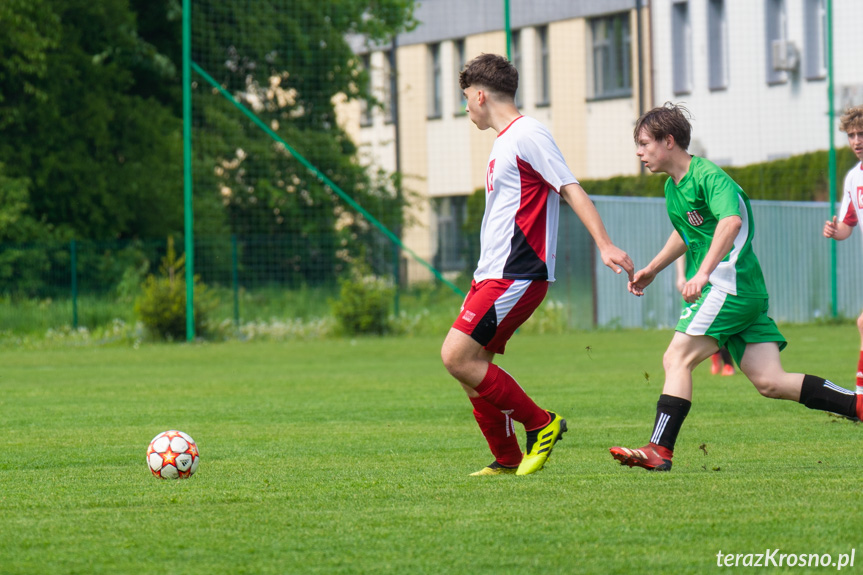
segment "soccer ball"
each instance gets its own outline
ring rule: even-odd
[[[199,454],[195,441],[188,435],[180,431],[170,430],[158,434],[150,443],[147,450],[147,461],[149,468],[153,475],[164,479],[176,479],[187,478],[194,474],[198,466],[199,460]]]

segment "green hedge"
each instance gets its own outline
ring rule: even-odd
[[[773,161],[740,167],[727,167],[723,168],[746,192],[751,199],[764,200],[828,201],[828,151],[819,151]],[[581,184],[590,195],[663,197],[666,174],[647,174],[632,176],[620,176],[602,180],[581,180]],[[850,148],[841,148],[837,150],[836,197],[840,198],[845,174],[858,161]]]

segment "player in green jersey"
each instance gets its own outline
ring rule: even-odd
[[[844,389],[818,376],[785,372],[780,360],[780,352],[786,345],[786,341],[768,314],[768,296],[760,265],[751,245],[755,228],[749,199],[742,189],[720,168],[708,160],[688,154],[691,126],[684,107],[668,103],[645,113],[637,122],[634,133],[637,149],[636,154],[650,171],[669,174],[665,189],[667,211],[674,229],[665,245],[647,266],[635,273],[628,286],[631,293],[640,297],[659,272],[685,254],[688,269],[696,270],[680,290],[688,305],[684,309],[663,359],[665,382],[658,403],[653,433],[648,444],[641,448],[611,447],[610,452],[621,464],[662,471],[671,469],[673,451],[677,436],[691,406],[693,369],[726,345],[739,368],[765,397],[798,401],[807,407],[835,413],[851,418],[861,418],[863,403],[853,391]]]

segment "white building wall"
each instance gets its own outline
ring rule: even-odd
[[[635,146],[632,134],[635,120],[639,115],[636,102],[629,97],[609,100],[589,102],[586,107],[585,123],[582,134],[586,141],[586,162],[584,166],[570,166],[574,171],[578,168],[576,176],[582,179],[601,179],[619,175],[634,175],[637,171],[638,161],[635,155]]]
[[[672,7],[676,0],[655,0],[651,2],[654,45],[653,69],[656,104],[661,105],[665,100],[683,104],[692,112],[693,135],[692,151],[724,165],[745,165],[828,148],[830,128],[828,124],[827,79],[806,79],[803,61],[807,47],[804,29],[804,0],[786,0],[787,37],[800,52],[800,62],[796,70],[786,73],[787,81],[771,84],[767,81],[766,0],[726,0],[728,81],[726,90],[710,90],[708,83],[708,66],[707,1],[688,1],[691,30],[691,91],[674,93],[674,68],[672,60]],[[855,47],[855,34],[859,37],[861,0],[833,0],[835,82],[842,85],[863,83],[863,65],[859,64],[859,48]],[[837,145],[847,145],[847,141],[833,129]]]

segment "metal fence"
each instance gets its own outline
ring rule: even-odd
[[[134,304],[144,275],[157,273],[167,245],[164,241],[105,242],[79,241],[62,244],[0,244],[0,276],[3,262],[12,259],[25,274],[7,279],[0,301],[0,331],[28,331],[69,326],[95,327],[116,320],[135,322]],[[302,280],[303,258],[307,246],[295,246],[283,238],[233,237],[199,239],[196,243],[197,272],[201,281],[218,293],[220,304],[211,317],[216,322],[240,323],[272,318],[287,320],[321,317],[331,313],[328,302],[338,297],[338,286],[329,281],[315,283],[313,275]],[[821,229],[830,212],[826,202],[786,202],[752,201],[756,227],[754,245],[762,266],[770,295],[770,314],[779,323],[805,323],[833,316],[832,243],[821,236]],[[640,299],[626,291],[626,277],[616,275],[602,264],[583,225],[570,210],[562,210],[555,282],[547,299],[571,329],[647,328],[674,326],[683,302],[675,287],[675,270],[670,268],[661,273]],[[662,247],[671,231],[663,199],[595,196],[594,200],[613,240],[630,254],[638,269],[650,261]],[[836,244],[836,310],[840,317],[855,317],[863,304],[863,295],[857,286],[863,284],[863,243],[855,236]],[[430,304],[429,299],[400,299],[403,312],[420,316],[433,304],[454,313],[461,298],[447,286],[437,285],[441,295]],[[379,253],[383,265],[391,257],[384,250]],[[365,254],[374,261],[376,249]],[[317,246],[331,252],[335,247]],[[31,264],[21,268],[21,260]]]
[[[779,323],[804,323],[832,316],[831,243],[820,234],[825,221],[831,213],[827,202],[785,202],[751,201],[756,230],[753,245],[761,263],[770,296],[770,315]],[[626,291],[625,280],[616,276],[598,260],[592,265],[595,276],[595,324],[600,327],[659,327],[675,325],[683,302],[675,286],[675,270],[670,268],[661,273],[641,298],[635,298]],[[638,269],[650,261],[664,245],[672,229],[667,216],[663,199],[593,197],[614,241],[629,252]],[[863,279],[863,270],[859,264],[863,259],[863,245],[858,237],[836,243],[837,291],[836,307],[839,317],[856,317],[863,305],[863,296],[858,287]],[[585,325],[576,319],[575,325]],[[576,219],[570,213],[567,219]]]

